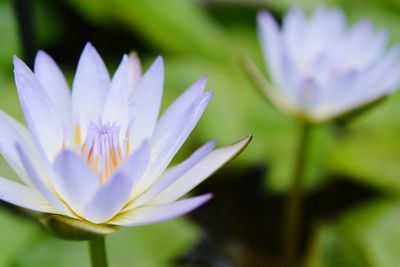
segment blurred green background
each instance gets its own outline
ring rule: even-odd
[[[103,57],[112,74],[123,54],[137,50],[146,69],[159,53],[164,57],[166,69],[163,107],[165,107],[186,88],[204,73],[209,77],[208,87],[214,91],[215,95],[199,124],[175,160],[184,159],[193,149],[214,138],[220,146],[229,144],[250,133],[254,136],[253,142],[243,154],[210,179],[200,190],[213,191],[216,198],[189,219],[182,218],[155,225],[124,229],[109,237],[108,242],[111,267],[137,266],[144,267],[181,266],[280,266],[280,238],[276,230],[281,223],[282,196],[286,191],[297,138],[296,124],[289,118],[275,110],[256,91],[243,72],[239,59],[249,55],[266,74],[256,34],[255,18],[258,10],[268,8],[279,20],[288,8],[295,4],[310,11],[319,4],[341,6],[347,14],[350,22],[363,18],[372,20],[375,26],[385,28],[391,33],[391,43],[400,42],[400,1],[394,0],[298,0],[166,0],[160,1],[138,0],[77,0],[55,1],[47,0],[25,1],[0,0],[0,108],[23,121],[13,80],[12,55],[16,54],[28,62],[32,59],[31,51],[43,49],[54,57],[71,81],[81,51],[86,41],[91,41]],[[301,258],[307,267],[389,267],[400,266],[400,209],[398,199],[400,190],[400,94],[396,94],[374,109],[344,124],[324,125],[314,131],[307,187],[310,197],[306,204],[307,213],[305,221]],[[0,266],[90,266],[85,243],[60,241],[51,236],[43,227],[16,208],[0,203]],[[0,170],[1,176],[17,178],[2,160]],[[31,37],[25,45],[22,41],[21,27],[28,27]],[[21,21],[16,14],[16,4],[25,6]],[[226,234],[213,236],[214,231],[227,226]]]

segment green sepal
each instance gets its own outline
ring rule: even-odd
[[[58,215],[51,214],[53,215],[45,215],[40,218],[41,223],[42,223],[53,233],[58,237],[62,239],[68,240],[81,241],[94,239],[100,236],[104,236],[110,234],[114,232],[119,228],[116,226],[105,224],[94,224],[87,221],[80,220]]]

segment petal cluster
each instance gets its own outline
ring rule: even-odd
[[[307,17],[301,9],[293,8],[285,15],[281,30],[271,15],[266,10],[259,13],[258,18],[259,34],[267,66],[276,91],[272,100],[282,109],[295,115],[300,116],[311,122],[325,121],[362,106],[390,93],[400,85],[400,46],[396,46],[385,52],[389,35],[384,30],[375,30],[368,21],[362,21],[355,24],[351,27],[347,27],[344,13],[340,9],[319,8],[315,10],[311,17]]]
[[[197,150],[185,161],[175,166],[167,168],[171,161],[199,120],[212,96],[211,92],[205,92],[206,78],[202,77],[189,88],[159,117],[164,77],[163,59],[159,56],[143,75],[140,62],[136,55],[124,55],[115,73],[111,79],[103,61],[93,46],[88,42],[79,60],[71,91],[60,69],[51,57],[42,51],[38,52],[32,72],[19,58],[14,57],[15,79],[21,105],[27,124],[27,128],[4,113],[0,111],[0,152],[21,179],[23,184],[0,177],[0,199],[25,208],[45,213],[56,214],[92,223],[128,226],[147,224],[169,219],[184,214],[199,206],[210,198],[210,194],[184,199],[180,199],[225,163],[239,153],[248,143],[251,138],[246,138],[230,146],[214,150],[215,142],[209,142]]]

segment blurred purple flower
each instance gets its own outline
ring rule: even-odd
[[[63,74],[51,57],[41,51],[37,55],[33,72],[18,58],[14,56],[15,79],[22,108],[27,123],[28,129],[4,113],[0,112],[0,151],[24,183],[19,183],[0,177],[0,199],[25,208],[44,213],[58,214],[84,222],[122,226],[133,226],[152,223],[170,219],[188,212],[202,204],[210,198],[210,194],[184,199],[180,199],[230,159],[242,151],[249,141],[250,136],[228,147],[214,150],[215,142],[210,142],[201,147],[182,163],[168,169],[168,165],[197,123],[212,96],[212,92],[205,92],[206,78],[202,77],[188,89],[158,118],[162,95],[164,75],[163,59],[159,56],[143,76],[139,60],[135,55],[125,56],[111,80],[102,59],[93,46],[88,42],[80,58],[74,79],[71,94]]]
[[[348,30],[344,13],[339,9],[317,8],[310,18],[306,18],[304,12],[297,8],[293,8],[284,16],[282,29],[279,31],[277,24],[269,12],[263,11],[259,13],[258,18],[259,34],[264,55],[274,87],[269,94],[272,102],[285,111],[311,122],[319,122],[329,120],[365,105],[393,92],[400,84],[400,46],[396,46],[386,52],[388,33],[382,30],[376,31],[367,20],[356,23]]]

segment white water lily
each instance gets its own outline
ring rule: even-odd
[[[293,7],[284,17],[282,29],[279,31],[277,24],[271,15],[267,11],[260,12],[258,18],[259,34],[263,51],[273,85],[267,93],[272,102],[285,111],[311,122],[319,122],[329,120],[373,102],[381,97],[389,94],[400,86],[400,46],[398,45],[386,52],[388,34],[383,30],[375,30],[368,21],[360,21],[347,30],[345,15],[340,9],[317,8],[311,18],[307,18],[302,10]]]
[[[197,123],[212,96],[212,92],[205,92],[206,78],[201,78],[189,88],[158,118],[162,95],[164,75],[163,59],[159,56],[143,76],[139,60],[133,55],[124,57],[111,80],[100,56],[91,44],[87,44],[80,58],[74,79],[71,94],[64,76],[56,64],[46,53],[41,51],[37,54],[33,72],[18,58],[14,57],[15,79],[21,105],[27,124],[27,128],[3,112],[0,113],[0,152],[22,180],[24,184],[0,177],[0,199],[27,209],[43,213],[56,214],[94,224],[125,226],[134,226],[153,223],[173,218],[188,212],[202,204],[210,198],[210,194],[182,199],[189,191],[244,149],[251,138],[246,138],[230,146],[214,150],[215,142],[210,142],[201,147],[182,163],[167,169],[170,162]]]

